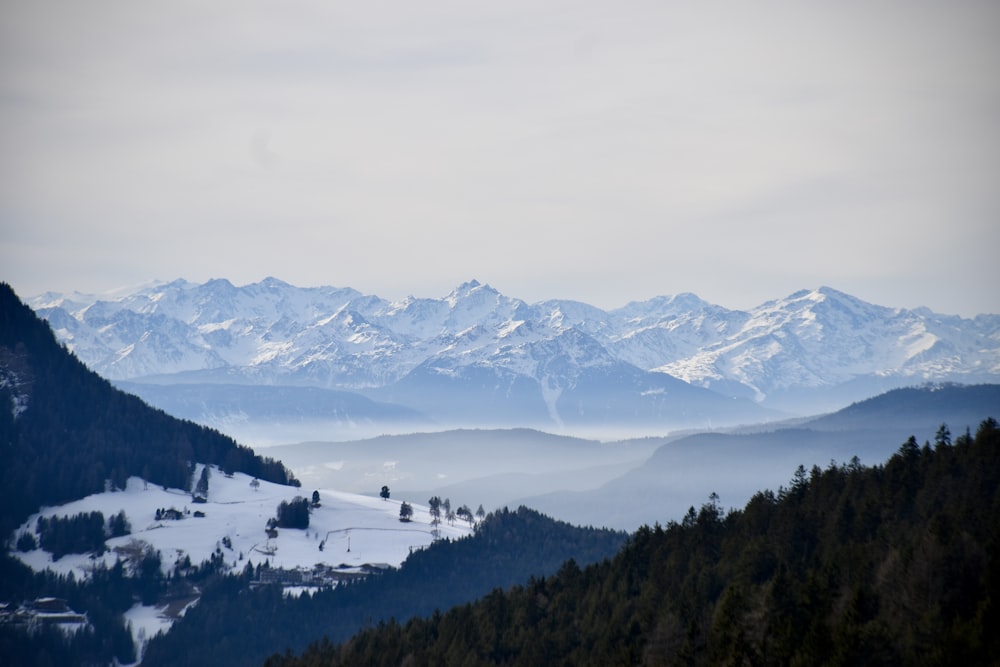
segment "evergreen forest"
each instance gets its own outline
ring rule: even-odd
[[[794,471],[786,487],[758,492],[742,509],[727,510],[714,492],[679,521],[643,527],[634,534],[568,525],[526,508],[497,510],[481,520],[472,536],[413,552],[401,567],[297,597],[286,596],[280,585],[253,585],[269,562],[248,563],[241,574],[226,574],[221,552],[200,564],[181,563],[165,572],[163,555],[149,547],[110,567],[97,565],[86,579],[30,570],[8,552],[43,546],[57,558],[70,553],[100,552],[109,536],[130,534],[127,516],[92,512],[44,518],[33,534],[13,531],[36,510],[123,486],[131,475],[171,488],[194,489],[193,502],[208,495],[208,472],[193,486],[196,462],[278,483],[299,485],[281,462],[261,457],[221,433],[170,416],[115,388],[81,364],[5,283],[0,285],[0,529],[8,540],[0,557],[0,602],[5,613],[23,601],[51,595],[86,616],[87,623],[74,633],[46,625],[28,633],[11,623],[0,623],[0,662],[13,665],[131,664],[139,658],[122,614],[136,604],[198,602],[164,634],[148,641],[142,665],[310,667],[314,665],[903,665],[1000,664],[1000,458],[1000,425],[991,417],[954,439],[943,423],[931,443],[909,438],[885,464],[867,467],[854,460]],[[275,525],[308,527],[309,502],[300,497],[276,507]],[[840,419],[859,420],[878,406],[860,404]]]
[[[196,462],[214,463],[227,472],[243,472],[278,484],[299,484],[280,462],[260,456],[221,433],[169,415],[118,389],[91,371],[57,341],[49,325],[23,303],[6,282],[0,286],[0,462],[0,535],[11,536],[15,528],[42,506],[55,506],[105,490],[124,488],[130,475],[167,487],[190,489]],[[134,570],[119,562],[111,568],[97,567],[85,581],[48,572],[35,573],[10,556],[9,549],[30,550],[37,546],[32,535],[24,533],[7,542],[0,557],[0,605],[16,609],[17,603],[45,596],[65,599],[71,609],[86,614],[87,625],[73,634],[49,625],[27,633],[11,624],[0,623],[0,663],[14,665],[77,665],[131,663],[136,660],[134,641],[121,615],[136,603],[188,598],[218,572],[220,563],[215,560],[191,567],[184,578],[166,578],[161,571],[161,554],[151,551],[136,555]],[[66,553],[102,552],[105,538],[130,532],[125,516],[103,517],[99,512],[44,519],[38,526],[41,544],[58,558]]]
[[[786,488],[757,493],[743,509],[725,512],[713,493],[699,509],[691,508],[682,521],[639,529],[615,557],[585,567],[568,560],[554,576],[538,577],[506,590],[496,589],[480,600],[417,619],[381,622],[341,644],[329,639],[312,645],[302,655],[273,655],[266,667],[373,665],[992,665],[1000,661],[1000,454],[1000,427],[991,417],[954,441],[943,426],[933,445],[910,438],[883,466],[863,467],[857,462],[796,471]]]
[[[628,537],[621,531],[575,527],[522,507],[513,511],[505,509],[487,515],[471,536],[455,541],[442,540],[411,554],[402,566],[358,581],[294,598],[284,596],[280,586],[249,587],[254,565],[249,563],[242,577],[216,577],[205,587],[200,602],[175,623],[168,634],[150,640],[143,658],[144,667],[212,665],[216,667],[261,664],[272,652],[300,651],[323,636],[342,642],[364,628],[394,619],[404,620],[475,600],[495,589],[505,589],[538,576],[554,574],[567,559],[590,564],[617,554]]]
[[[89,369],[57,341],[50,327],[17,297],[9,285],[0,282],[0,406],[0,461],[0,531],[5,535],[43,505],[54,506],[105,490],[107,486],[124,489],[129,476],[139,476],[151,483],[189,490],[195,463],[212,463],[229,472],[241,472],[275,483],[294,484],[298,482],[280,462],[254,454],[253,450],[214,430],[173,417],[118,389]]]

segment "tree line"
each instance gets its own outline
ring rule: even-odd
[[[93,664],[134,663],[137,658],[132,636],[122,616],[137,600],[156,600],[167,585],[160,574],[158,554],[147,566],[144,560],[137,565],[137,572],[129,572],[124,562],[118,560],[111,568],[99,563],[86,580],[78,580],[72,575],[61,575],[48,571],[36,573],[7,554],[0,554],[0,599],[15,604],[19,601],[31,600],[41,594],[66,600],[70,609],[86,613],[88,624],[75,632],[68,633],[56,627],[43,625],[34,632],[28,632],[11,624],[0,623],[0,652],[6,665],[89,665]]]
[[[507,591],[497,589],[479,601],[404,622],[389,619],[339,645],[330,639],[314,644],[300,656],[275,655],[266,662],[267,667],[311,667],[315,665],[599,665],[622,664],[755,665],[759,664],[892,665],[996,664],[1000,657],[1000,478],[1000,428],[992,418],[982,422],[974,437],[968,432],[952,441],[947,426],[938,432],[934,445],[910,438],[883,466],[863,467],[857,462],[796,470],[787,487],[757,493],[742,510],[724,512],[716,495],[678,521],[639,529],[615,558],[585,567],[568,560],[554,576],[537,578]]]
[[[131,475],[165,487],[191,489],[195,462],[215,464],[228,473],[239,472],[280,484],[298,484],[281,462],[256,455],[253,450],[214,430],[169,415],[118,389],[89,369],[57,341],[50,327],[19,299],[7,283],[0,283],[0,405],[7,406],[0,410],[0,495],[0,531],[7,533],[43,505],[54,506],[111,488],[124,489]]]
[[[25,531],[20,534],[16,541],[16,548],[20,551],[31,551],[39,546],[52,554],[53,560],[58,560],[63,556],[70,553],[81,554],[91,553],[102,554],[106,549],[105,538],[125,536],[132,531],[124,510],[114,515],[106,523],[103,513],[99,511],[80,513],[73,516],[40,516],[36,523],[37,542],[34,533]]]
[[[617,531],[575,527],[522,507],[516,510],[503,509],[486,516],[471,536],[456,540],[439,540],[426,548],[414,551],[400,567],[355,583],[292,598],[284,597],[280,586],[262,586],[251,590],[249,583],[260,564],[247,563],[242,577],[217,577],[207,583],[199,603],[174,624],[168,633],[150,641],[143,658],[144,667],[212,665],[219,667],[261,664],[271,653],[288,649],[299,651],[325,635],[341,642],[366,626],[393,618],[406,619],[477,599],[497,587],[505,588],[555,571],[570,557],[584,564],[612,556],[624,543],[627,535]]]

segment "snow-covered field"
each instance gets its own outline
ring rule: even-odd
[[[219,550],[230,570],[241,570],[249,560],[256,566],[267,560],[272,568],[311,569],[318,564],[354,573],[364,565],[399,566],[412,551],[431,544],[435,538],[428,507],[411,504],[413,512],[410,523],[399,522],[400,501],[318,488],[321,504],[311,510],[308,530],[279,528],[277,536],[269,539],[265,531],[268,520],[276,516],[279,503],[301,496],[311,501],[313,489],[288,487],[261,481],[252,486],[252,477],[239,473],[229,477],[211,467],[207,503],[193,503],[190,492],[147,484],[137,476],[129,479],[125,491],[100,493],[57,507],[45,508],[28,519],[12,536],[12,540],[24,532],[35,532],[38,516],[71,516],[100,510],[106,520],[124,510],[132,531],[128,535],[107,540],[108,550],[101,556],[70,554],[54,561],[48,551],[13,552],[15,556],[32,568],[85,577],[101,562],[111,567],[119,557],[126,562],[150,546],[161,553],[161,569],[166,573],[187,556],[196,567]],[[191,599],[175,609],[168,605],[148,606],[137,604],[125,613],[140,656],[148,639],[165,630],[197,599]],[[455,539],[470,534],[471,528],[463,521],[450,525],[444,520],[437,528],[438,537]],[[183,519],[156,519],[157,511],[174,508],[181,513]],[[301,594],[301,588],[287,588],[289,594]],[[202,464],[195,471],[194,479],[201,477]]]
[[[176,618],[182,615],[186,607],[178,612],[171,612],[168,605],[148,606],[137,604],[125,613],[125,620],[131,629],[133,641],[136,647],[137,657],[141,660],[147,642],[158,634],[167,632]]]
[[[194,504],[190,492],[159,487],[135,477],[129,479],[126,490],[96,494],[55,508],[46,508],[29,518],[15,533],[34,532],[39,515],[64,517],[99,510],[107,519],[123,510],[132,528],[129,535],[106,540],[109,550],[100,557],[70,553],[55,561],[46,550],[13,553],[34,570],[46,569],[83,578],[100,561],[111,567],[119,557],[125,560],[135,547],[148,545],[160,552],[164,572],[172,570],[176,561],[187,556],[195,567],[220,549],[229,568],[242,569],[248,560],[260,565],[266,558],[272,567],[291,569],[323,564],[333,567],[358,567],[366,564],[399,566],[412,550],[429,545],[434,539],[429,511],[425,506],[413,505],[414,514],[410,523],[399,522],[400,501],[320,489],[320,506],[311,510],[308,530],[278,528],[278,536],[270,540],[265,532],[267,521],[276,516],[279,503],[299,496],[311,500],[313,489],[288,487],[261,481],[256,489],[250,485],[253,479],[239,472],[229,479],[218,469],[211,470],[207,503]],[[443,521],[437,528],[441,538],[459,538],[472,532],[467,524],[458,521],[452,526]],[[182,520],[155,519],[156,511],[173,508],[182,512]],[[205,514],[203,518],[194,517],[196,510]],[[194,480],[202,473],[199,464]]]

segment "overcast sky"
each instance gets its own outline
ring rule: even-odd
[[[0,276],[25,298],[48,290],[97,292],[153,280],[227,278],[239,285],[273,276],[300,286],[348,286],[387,298],[439,297],[472,277],[529,302],[568,297],[609,309],[656,295],[689,291],[729,308],[747,308],[801,289],[828,285],[876,303],[966,315],[1000,311],[1000,3],[990,1],[672,2],[545,1],[457,2],[12,2],[0,0]]]

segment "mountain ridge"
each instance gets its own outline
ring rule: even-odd
[[[349,288],[294,286],[273,278],[239,287],[222,278],[198,284],[181,280],[148,286],[109,297],[47,294],[27,300],[40,316],[50,321],[59,339],[95,370],[109,379],[136,382],[219,382],[268,385],[299,385],[358,392],[381,401],[397,401],[439,423],[460,425],[461,411],[421,406],[428,384],[445,384],[480,413],[506,414],[504,424],[552,427],[599,423],[612,425],[635,418],[635,410],[606,411],[607,404],[636,405],[641,420],[668,428],[715,425],[725,413],[707,393],[692,392],[669,401],[672,413],[654,399],[667,375],[726,398],[737,422],[770,418],[755,406],[801,415],[833,409],[881,391],[927,381],[988,382],[1000,380],[1000,314],[969,318],[875,305],[829,287],[798,291],[743,312],[712,304],[691,293],[660,296],[608,310],[571,300],[549,300],[531,304],[471,279],[442,297],[387,300]],[[603,397],[580,396],[579,385],[604,383]],[[633,381],[607,382],[607,373]]]
[[[977,385],[939,385],[896,389],[849,405],[833,413],[787,423],[764,424],[749,428],[695,433],[666,437],[643,463],[597,487],[582,491],[553,491],[540,495],[525,495],[514,500],[570,522],[586,522],[632,530],[645,523],[664,520],[664,512],[673,512],[669,519],[678,520],[685,507],[698,504],[708,487],[719,493],[726,506],[740,506],[762,486],[775,487],[785,482],[784,471],[800,466],[827,466],[832,460],[844,463],[855,457],[868,466],[881,464],[910,436],[922,443],[935,441],[943,425],[955,439],[975,428],[984,416],[1000,415],[1000,384]]]

